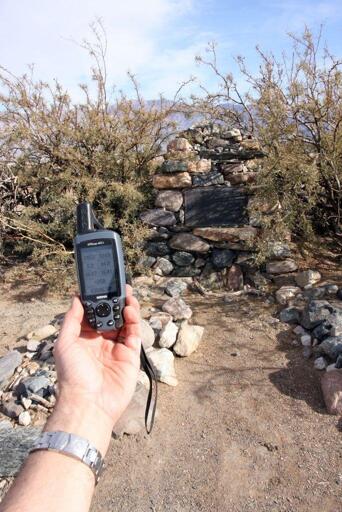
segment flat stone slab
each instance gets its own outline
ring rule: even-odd
[[[31,427],[19,427],[15,428],[9,427],[9,428],[0,428],[0,477],[6,477],[13,476],[17,474],[28,453],[34,442],[38,437],[42,429]]]
[[[185,225],[191,227],[222,226],[238,226],[248,223],[247,209],[248,201],[248,196],[245,191],[237,188],[225,187],[200,187],[184,191],[185,221]]]

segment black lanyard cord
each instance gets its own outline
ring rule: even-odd
[[[156,376],[154,371],[142,345],[140,355],[141,365],[147,376],[150,384],[149,389],[145,412],[145,427],[148,434],[150,434],[153,428],[155,417],[157,402],[158,389]],[[151,408],[153,393],[154,397],[152,409]]]

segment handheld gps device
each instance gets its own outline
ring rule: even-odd
[[[89,325],[98,331],[110,331],[121,328],[123,324],[122,312],[125,305],[125,292],[126,284],[124,259],[120,235],[114,231],[103,229],[94,215],[89,203],[80,203],[77,207],[77,233],[74,242],[77,272],[81,298]]]
[[[126,277],[123,250],[120,236],[115,231],[104,229],[96,218],[89,203],[85,202],[78,204],[76,212],[77,222],[77,233],[74,239],[74,245],[77,273],[80,291],[80,296],[88,323],[94,329],[99,332],[119,330],[123,325],[123,311],[126,299]],[[147,432],[150,433],[153,427],[157,400],[157,383],[155,374],[142,345],[140,357],[142,367],[147,375],[150,384],[145,413],[145,424]],[[153,407],[151,407],[153,395],[154,390],[154,400]]]

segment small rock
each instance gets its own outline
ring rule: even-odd
[[[178,320],[189,319],[192,315],[192,311],[190,307],[180,298],[175,297],[170,299],[163,304],[162,310],[168,313],[172,316],[174,320]]]
[[[0,421],[0,430],[3,429],[8,429],[13,428],[13,426],[9,419],[8,421],[7,419]]]
[[[176,174],[165,175],[155,174],[152,179],[153,187],[157,189],[177,189],[188,188],[192,186],[192,182],[191,175],[187,172],[180,172]]]
[[[140,323],[141,331],[142,343],[144,348],[146,349],[150,347],[154,344],[155,338],[155,334],[153,329],[149,323],[145,320],[141,319]]]
[[[326,371],[329,372],[336,370],[336,368],[335,363],[333,363],[331,364],[326,367]]]
[[[223,269],[232,265],[235,258],[235,253],[232,251],[228,249],[213,249],[211,260],[215,268],[219,269]]]
[[[321,275],[318,271],[312,270],[308,270],[300,272],[295,276],[296,283],[303,288],[309,285],[313,285],[321,280]]]
[[[140,266],[146,268],[151,268],[154,264],[156,262],[156,258],[151,256],[145,256],[145,255],[141,257],[138,262],[138,266]]]
[[[165,289],[166,294],[172,297],[179,297],[187,288],[187,284],[183,281],[180,279],[170,279],[167,283]]]
[[[334,312],[334,308],[326,301],[320,300],[313,300],[308,304],[304,310],[302,315],[301,322],[302,326],[307,329],[312,329],[322,322],[327,318]]]
[[[21,396],[20,401],[23,406],[26,409],[24,410],[28,410],[32,404],[32,400],[24,396]]]
[[[193,187],[199,187],[210,186],[219,185],[224,183],[224,177],[220,172],[216,171],[212,171],[212,172],[201,173],[195,174],[192,178],[192,183]]]
[[[309,334],[305,334],[301,336],[300,341],[301,339],[301,344],[306,347],[311,346],[311,336]]]
[[[167,151],[170,152],[182,152],[187,153],[192,152],[192,147],[188,140],[186,138],[182,137],[178,137],[168,143],[167,147]]]
[[[190,253],[183,251],[178,251],[173,254],[172,258],[175,263],[180,266],[186,266],[191,265],[194,261],[194,256]]]
[[[291,323],[298,323],[300,319],[301,311],[294,307],[289,307],[284,309],[280,312],[279,318],[281,322],[293,324]]]
[[[18,418],[18,421],[19,425],[23,426],[27,426],[30,425],[31,421],[31,417],[29,412],[26,410],[22,412],[21,412]]]
[[[150,320],[149,321],[151,326],[151,322],[161,322],[162,327],[164,327],[168,322],[172,320],[172,316],[168,313],[164,312],[158,312],[154,313],[150,316]]]
[[[342,353],[342,336],[337,336],[339,337],[329,337],[322,341],[318,347],[317,350],[321,353],[322,353],[328,356],[331,360],[336,361],[336,360]]]
[[[29,352],[37,352],[41,343],[42,342],[32,339],[27,343],[26,347]]]
[[[177,326],[174,322],[170,321],[163,328],[160,333],[159,344],[160,348],[170,348],[175,344],[177,336],[178,331],[178,327]]]
[[[26,338],[29,340],[33,339],[37,341],[40,341],[50,336],[54,335],[57,331],[56,327],[50,324],[48,324],[38,329],[27,334]]]
[[[229,270],[227,280],[227,286],[229,290],[237,291],[243,289],[243,274],[241,269],[239,265],[235,264],[234,263]]]
[[[285,305],[299,293],[301,292],[301,289],[297,287],[291,286],[283,286],[278,290],[276,292],[276,299],[279,304],[284,305]]]
[[[16,392],[18,396],[24,395],[28,398],[31,393],[44,395],[49,386],[51,385],[51,381],[43,374],[39,375],[36,375],[25,379],[20,382],[16,388]]]
[[[172,272],[173,268],[174,268],[172,264],[168,259],[161,257],[162,258],[158,258],[158,259],[155,266],[154,267],[154,271],[160,275],[168,275]]]
[[[274,258],[281,258],[281,259],[290,257],[291,255],[291,251],[288,245],[284,243],[277,241],[273,241],[275,242],[269,242],[268,247],[270,255]]]
[[[5,386],[7,381],[14,373],[17,367],[21,365],[22,359],[22,355],[16,350],[14,350],[9,352],[4,356],[0,358],[0,390]]]
[[[145,425],[145,411],[148,391],[142,383],[138,383],[134,394],[128,406],[115,425],[113,431],[115,437],[120,437],[124,434],[133,435],[144,429]]]
[[[266,269],[267,273],[272,274],[280,274],[292,272],[296,271],[298,267],[297,263],[293,260],[291,259],[287,259],[283,261],[276,261],[268,262],[266,265]]]
[[[165,161],[164,161],[161,167],[161,172],[165,173],[169,173],[184,172],[188,170],[188,163],[187,161],[177,160],[167,160]],[[169,209],[163,204],[159,204],[156,206],[160,206]]]
[[[337,292],[337,294],[336,294],[338,299],[342,300],[342,288],[339,288]]]
[[[321,382],[321,386],[324,399],[327,409],[328,413],[335,415],[342,414],[342,370],[338,369],[333,370],[325,373],[322,377]]]
[[[331,296],[335,296],[337,294],[338,290],[338,286],[333,284],[329,284],[331,285],[327,285],[324,287],[327,295]]]
[[[325,358],[323,357],[318,357],[314,362],[314,368],[318,370],[324,370],[327,366],[327,362]]]
[[[169,245],[165,242],[149,242],[146,246],[146,254],[149,256],[153,257],[164,256],[170,253]]]
[[[307,332],[302,326],[301,326],[300,325],[296,326],[293,330],[293,331],[296,335],[301,336],[308,333]]]
[[[10,400],[2,403],[1,411],[7,416],[11,418],[17,418],[24,410],[23,406],[22,405],[17,403],[14,399]]]
[[[190,325],[187,321],[183,321],[181,325],[177,339],[177,341],[173,348],[176,354],[183,357],[188,356],[192,353],[197,349],[202,338],[205,329],[201,326],[195,325]]]
[[[172,352],[166,348],[162,348],[160,349],[153,349],[148,353],[148,357],[151,364],[156,374],[158,380],[172,386],[177,386],[178,382],[175,371],[174,364],[174,356]]]

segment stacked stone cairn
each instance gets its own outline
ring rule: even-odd
[[[253,247],[253,242],[258,234],[258,229],[248,217],[247,212],[248,199],[247,184],[252,184],[260,167],[260,160],[264,155],[260,150],[258,142],[248,136],[243,136],[239,129],[228,130],[221,126],[210,124],[189,129],[182,133],[168,144],[164,160],[153,177],[153,185],[156,192],[155,207],[142,213],[141,220],[151,228],[151,234],[145,248],[145,256],[140,260],[141,265],[151,268],[154,274],[161,276],[188,277],[196,277],[207,287],[223,286],[232,290],[240,290],[243,286],[243,274],[240,264],[248,258],[248,253]]]
[[[293,344],[302,346],[303,357],[307,359],[312,358],[315,370],[324,371],[321,381],[322,392],[328,412],[332,414],[342,414],[342,308],[341,304],[342,294],[342,288],[335,284],[321,283],[322,275],[317,271],[312,269],[296,272],[296,265],[292,265],[291,269],[279,266],[268,264],[267,269],[270,274],[276,275],[285,282],[275,293],[277,303],[283,308],[280,312],[279,318],[281,322],[288,323],[292,327]]]

